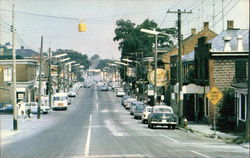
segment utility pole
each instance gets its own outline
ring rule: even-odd
[[[40,58],[39,63],[40,61],[39,70],[39,88],[38,97],[39,95],[38,100],[37,115],[37,119],[40,119],[40,115],[41,103],[41,81],[42,75],[41,77],[42,65],[42,59],[43,45],[43,36],[41,36],[41,43],[40,54]]]
[[[157,55],[158,51],[157,48],[158,42],[157,44],[158,40],[158,36],[156,33],[155,38],[155,46],[154,61],[154,107],[156,105],[157,97]]]
[[[13,86],[12,84],[13,92],[13,96],[12,100],[13,108],[13,130],[18,130],[17,112],[16,97],[16,60],[15,43],[15,24],[14,20],[15,22],[14,8],[14,4],[12,4],[12,31],[11,29],[12,33],[12,56],[13,60],[12,73],[12,78]]]
[[[193,11],[189,11],[187,12],[186,10],[182,11],[179,8],[178,11],[169,11],[166,13],[177,13],[178,15],[178,76],[178,93],[177,100],[178,104],[179,122],[181,127],[183,127],[184,126],[183,121],[183,94],[182,90],[183,80],[182,74],[183,76],[182,59],[182,43],[181,26],[181,14],[191,14],[192,12]]]
[[[65,94],[65,64],[63,62],[63,91]]]
[[[49,91],[48,89],[49,95],[49,107],[51,108],[52,99],[51,101],[52,97],[52,90],[51,75],[51,48],[49,48],[49,69],[48,74],[49,72],[48,76],[49,74],[48,79],[48,83],[49,81],[48,85]]]
[[[250,80],[250,72],[249,74],[250,70],[250,54],[248,54],[248,80],[247,84],[248,90],[248,96],[247,94],[248,98],[248,100],[247,107],[248,105],[247,110],[247,115],[245,134],[245,142],[250,142],[250,124],[249,126],[250,122],[250,82],[249,84]],[[250,45],[250,40],[249,43]]]
[[[58,78],[57,85],[57,89],[58,87],[57,92],[60,92],[60,64],[61,63],[57,62],[57,80]]]

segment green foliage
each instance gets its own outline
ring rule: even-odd
[[[235,124],[234,113],[235,109],[234,102],[234,89],[229,88],[224,91],[223,92],[223,98],[219,105],[217,107],[217,115],[216,117],[217,121],[217,125],[219,129],[223,131],[232,130],[235,128]]]
[[[114,63],[114,61],[109,59],[102,59],[104,60],[100,60],[98,66],[95,68],[99,69],[103,69],[102,70],[106,67],[109,67],[109,63]]]
[[[88,56],[86,54],[82,54],[76,51],[72,50],[67,50],[59,49],[55,52],[53,52],[53,56],[55,54],[59,54],[66,53],[70,59],[75,61],[81,65],[85,65],[83,66],[87,69],[88,67],[89,69],[90,63],[88,59]]]
[[[139,30],[143,28],[146,29],[150,29],[151,30],[156,29],[157,31],[165,33],[169,35],[170,36],[165,36],[162,38],[158,38],[158,41],[159,47],[172,47],[173,45],[173,39],[177,38],[177,32],[176,28],[159,28],[155,22],[148,19],[147,19],[141,24],[136,26],[135,23],[133,23],[129,20],[126,21],[122,19],[116,22],[117,28],[116,27],[115,32],[116,36],[112,39],[115,41],[119,41],[119,49],[122,53],[122,57],[125,56],[134,56],[134,53],[139,52],[143,52],[145,57],[146,56],[152,56],[152,47],[155,40],[153,36],[151,38],[149,34],[147,34],[142,32]]]

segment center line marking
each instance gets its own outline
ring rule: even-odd
[[[89,122],[89,127],[88,131],[87,138],[85,146],[85,150],[84,154],[85,152],[85,157],[88,157],[89,155],[90,140],[91,138],[91,130],[92,126],[91,128],[92,120],[92,115],[90,115]]]
[[[201,153],[194,151],[190,151],[198,155],[202,156],[206,158],[210,158],[210,157]]]

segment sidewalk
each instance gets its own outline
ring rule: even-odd
[[[47,115],[42,115],[40,120],[36,119],[36,115],[32,115],[32,118],[30,119],[18,118],[18,130],[16,131],[13,130],[13,116],[11,115],[0,115],[0,144],[2,145],[6,144],[19,140],[29,137],[38,133],[47,128],[53,124],[55,124],[51,121],[50,121]]]
[[[232,140],[237,138],[239,137],[231,134],[225,133],[219,131],[215,131],[213,130],[211,125],[203,124],[201,123],[189,122],[186,128],[181,130],[190,131],[191,131],[207,137],[214,138],[222,139],[228,142],[228,141],[232,141]],[[250,143],[245,143],[241,144],[241,146],[245,148],[249,148]]]

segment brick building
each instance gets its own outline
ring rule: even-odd
[[[36,80],[36,78],[37,62],[33,60],[22,59],[18,59],[17,61],[16,59],[16,78],[17,84],[16,82],[17,101],[18,101],[22,100],[26,102],[33,101],[35,100],[35,95],[37,87]],[[10,90],[12,82],[12,60],[0,60],[0,102],[9,102],[12,100],[11,97],[11,92]]]
[[[227,29],[211,40],[206,37],[202,37],[198,39],[198,44],[194,51],[183,57],[187,61],[192,61],[191,63],[194,67],[194,83],[198,86],[209,87],[210,90],[213,87],[217,87],[222,91],[228,88],[231,88],[232,85],[236,83],[247,82],[247,58],[249,54],[249,44],[248,46],[249,30],[247,29],[238,29],[233,27],[233,21],[228,21],[228,25]],[[204,90],[205,93],[201,94],[196,93],[195,96],[200,99],[195,99],[194,106],[194,111],[198,113],[198,117],[200,117],[200,120],[211,122],[213,118],[214,114],[214,105],[207,101],[205,94],[208,93]],[[237,110],[235,108],[235,116],[231,117],[236,117]],[[240,110],[238,106],[238,113]]]

